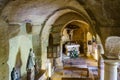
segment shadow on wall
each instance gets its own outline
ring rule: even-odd
[[[18,72],[18,75],[20,79],[21,77],[21,69],[22,63],[21,56],[20,47],[19,50],[16,56],[16,58],[15,67]]]

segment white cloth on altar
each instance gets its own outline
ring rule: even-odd
[[[73,47],[75,50],[75,52],[76,50],[78,55],[80,53],[79,49],[80,45],[76,44],[72,44],[74,45],[65,45],[67,52],[66,51],[68,57],[70,55],[70,51],[73,51]]]

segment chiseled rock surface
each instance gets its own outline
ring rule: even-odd
[[[112,56],[117,57],[118,55],[119,53],[120,55],[120,37],[114,36],[112,37],[108,37],[105,44],[106,51],[105,55],[110,56]]]
[[[0,0],[0,12],[4,7],[4,6],[11,0]]]
[[[8,37],[7,32],[8,27],[6,23],[0,19],[0,80],[8,80],[8,70],[9,72],[7,62],[8,58],[9,48],[8,50],[9,44],[8,39],[9,35]]]
[[[8,80],[9,76],[8,78],[9,71],[8,64],[7,64],[9,53],[9,38],[10,38],[16,35],[19,31],[19,27],[17,25],[16,27],[12,25],[12,26],[9,27],[7,23],[0,19],[0,80]]]
[[[35,23],[33,24],[38,24],[43,23],[44,20],[52,13],[56,10],[62,8],[69,6],[78,8],[79,9],[85,13],[81,8],[81,7],[77,1],[75,0],[35,0],[37,1],[31,0],[14,0],[16,1],[12,1],[3,9],[2,14],[1,14],[4,19],[9,21],[12,22],[23,22],[25,21]]]

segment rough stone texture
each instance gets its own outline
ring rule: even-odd
[[[17,1],[12,1],[6,6],[2,12],[2,16],[4,19],[9,21],[10,22],[31,22],[35,24],[38,24],[43,23],[44,20],[53,12],[58,9],[63,8],[69,6],[73,7],[73,6],[79,9],[86,14],[85,11],[83,11],[82,7],[74,0],[35,0],[37,1],[31,0],[15,0]],[[73,5],[74,4],[76,5]],[[78,8],[79,7],[81,8]]]
[[[46,61],[47,57],[46,56],[46,51],[47,53],[46,47],[48,44],[48,38],[50,31],[54,34],[53,39],[54,37],[54,44],[56,44],[60,43],[61,35],[60,33],[64,25],[68,23],[70,21],[77,19],[81,20],[85,20],[87,22],[85,19],[86,19],[86,17],[90,19],[91,18],[90,22],[92,22],[93,26],[90,26],[90,30],[91,29],[95,29],[95,31],[100,37],[103,44],[104,46],[106,38],[110,36],[120,36],[120,22],[119,24],[120,18],[120,0],[75,0],[30,0],[0,0],[0,12],[2,11],[1,15],[4,20],[9,23],[24,23],[28,22],[33,24],[37,26],[33,26],[32,30],[33,30],[32,34],[34,34],[32,40],[31,39],[36,55],[37,53],[37,55],[39,59],[42,53],[42,60],[43,60],[42,64],[44,65],[43,67],[47,67],[45,65]],[[9,39],[15,37],[17,33],[18,35],[19,30],[19,26],[15,25],[7,25],[5,22],[1,21],[0,22],[0,63],[0,75],[3,74],[2,78],[1,76],[0,79],[1,80],[7,80],[8,72],[8,67],[6,62],[8,59],[9,48],[8,41]],[[68,9],[68,8],[74,11],[72,14],[70,11],[65,15],[61,15],[65,12],[67,12],[67,10],[62,12],[56,13],[57,12],[62,9]],[[25,29],[22,29],[21,32],[25,32],[19,35],[26,35]],[[74,10],[74,8],[79,10],[78,11],[75,11],[81,15],[82,16],[77,15]],[[12,1],[7,4],[7,5],[5,4],[9,1]],[[50,23],[46,21],[51,20]],[[44,41],[42,41],[40,43],[40,39]],[[54,14],[56,16],[52,17]],[[111,54],[114,55],[118,55],[116,54]],[[88,23],[90,25],[89,20]],[[84,15],[80,14],[83,13]],[[51,17],[53,18],[51,19],[50,19]],[[92,32],[92,31],[93,30],[89,31]],[[40,37],[39,35],[40,33]],[[41,35],[42,33],[42,37]],[[39,48],[40,46],[40,50]]]
[[[119,16],[120,11],[120,7],[119,3],[120,5],[120,0],[108,0],[110,1],[104,0],[104,1],[103,5],[104,3],[105,12],[108,18],[109,19],[112,19],[113,20],[113,24],[117,26],[120,25],[119,19],[120,21],[120,14]],[[109,21],[109,20],[108,20],[108,21]]]
[[[118,57],[118,54],[120,54],[120,37],[114,36],[110,36],[112,37],[108,37],[106,41],[105,46],[106,50],[105,55],[110,56]]]
[[[0,66],[0,76],[1,74],[0,80],[9,80],[8,77],[9,79],[8,75],[9,71],[8,65],[9,64],[5,63],[1,65]],[[1,60],[0,62],[2,62]]]
[[[0,75],[2,75],[0,78],[0,80],[8,80],[8,72],[9,74],[8,69],[7,61],[8,59],[9,48],[8,37],[9,37],[8,33],[7,29],[8,31],[8,26],[5,22],[0,19]]]
[[[91,17],[94,21],[95,20],[96,23],[102,25],[107,26],[108,25],[112,26],[118,24],[116,25],[120,24],[118,22],[120,18],[118,17],[120,17],[119,12],[120,14],[120,6],[119,8],[120,1],[118,0],[109,0],[109,3],[108,0],[84,0],[80,1],[82,0],[77,0],[80,4],[84,4],[83,5],[86,9],[88,13]]]
[[[20,25],[16,24],[11,24],[7,25],[9,26],[7,31],[9,35],[9,38],[12,38],[16,36],[20,31]]]
[[[0,80],[8,80],[8,75],[9,71],[7,62],[9,53],[9,38],[12,37],[18,33],[19,31],[18,27],[16,27],[12,25],[8,27],[8,26],[4,21],[0,19],[0,75],[2,75],[0,78]]]
[[[120,27],[100,27],[101,37],[100,35],[101,41],[102,41],[104,46],[105,43],[105,39],[106,41],[107,37],[112,36],[120,36]]]
[[[120,14],[120,9],[119,5],[120,1],[118,0],[109,0],[109,2],[106,0],[76,0],[80,3],[78,4],[79,3],[77,3],[72,0],[66,0],[62,1],[60,0],[60,2],[57,0],[49,0],[45,1],[43,0],[39,0],[35,1],[31,0],[27,1],[29,0],[15,0],[17,1],[13,1],[9,2],[9,3],[2,12],[2,17],[6,20],[16,22],[17,20],[17,22],[21,21],[22,22],[24,21],[29,22],[29,21],[33,23],[35,22],[42,23],[44,21],[45,17],[45,15],[51,14],[49,13],[53,11],[54,12],[56,6],[56,9],[62,7],[67,4],[68,6],[72,6],[79,7],[79,5],[80,4],[84,7],[93,21],[96,26],[95,29],[96,27],[96,32],[99,33],[100,36],[105,34],[102,34],[103,31],[98,28],[104,26],[102,27],[112,26],[114,27],[119,26],[120,17],[119,12]],[[7,0],[0,0],[0,1],[2,3],[0,4],[6,6],[3,4],[8,2],[8,0]],[[77,5],[73,5],[74,2]],[[43,20],[38,20],[41,19]],[[52,10],[53,8],[54,10]],[[53,6],[50,6],[51,5]],[[39,21],[41,22],[38,22]]]
[[[36,57],[38,66],[39,66],[40,69],[41,67],[41,59],[40,46],[40,39],[38,33],[37,35],[33,35],[32,39],[33,43],[33,47]]]
[[[120,24],[119,20],[120,22],[120,14],[119,16],[120,12],[120,7],[119,3],[120,5],[120,0],[108,0],[110,1],[106,0],[76,0],[82,5],[83,5],[86,10],[88,14],[91,18],[94,23],[93,23],[95,26],[96,32],[98,33],[102,40],[103,45],[105,44],[105,40],[108,36],[112,36],[114,35],[118,36],[120,31],[119,30]]]
[[[13,15],[14,16],[16,20],[17,18],[18,20],[17,15],[23,16],[20,18],[24,18],[23,17],[26,19],[30,20],[32,17],[35,17],[36,19],[35,14],[37,15],[39,14],[40,16],[39,12],[42,11],[42,16],[44,13],[44,16],[47,12],[45,10],[49,11],[48,12],[52,11],[50,8],[60,7],[61,5],[61,7],[67,3],[69,5],[73,4],[74,2],[72,3],[73,0],[62,0],[64,1],[58,0],[45,0],[47,1],[41,0],[35,0],[37,1],[31,0],[19,0],[21,1],[17,0],[15,1],[7,0],[0,0],[0,5],[2,9],[5,5],[5,4],[9,2],[8,9],[5,10],[5,14],[3,11],[4,18],[10,19]],[[119,12],[120,14],[120,6],[119,8],[120,1],[118,0],[109,0],[109,2],[106,0],[75,0],[77,1],[83,6],[84,6],[86,10],[92,19],[95,20],[96,23],[102,25],[108,25],[108,24],[112,26],[113,25],[114,25],[118,26],[120,17]],[[26,16],[26,18],[25,15],[27,15],[28,13],[31,14],[31,15],[29,15],[30,19]],[[9,9],[10,9],[9,11],[13,10],[12,11],[12,13],[7,11]],[[43,10],[40,6],[44,7],[44,11]],[[49,6],[47,4],[53,5],[54,6]],[[34,12],[32,15],[31,13],[31,11]],[[41,9],[39,9],[40,11],[36,10],[39,8]],[[46,5],[49,7],[47,7],[43,6]],[[58,5],[55,5],[56,3]],[[77,4],[76,4],[77,6],[79,5]],[[11,14],[11,16],[8,15]],[[74,6],[76,5],[71,5]],[[15,6],[16,8],[13,7]],[[25,13],[24,15],[22,14]],[[54,2],[55,4],[53,4]],[[38,18],[40,18],[39,16]]]
[[[10,0],[0,0],[0,13],[1,11]]]

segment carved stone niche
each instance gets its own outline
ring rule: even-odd
[[[26,32],[29,34],[33,33],[32,32],[32,24],[30,23],[26,23]]]

